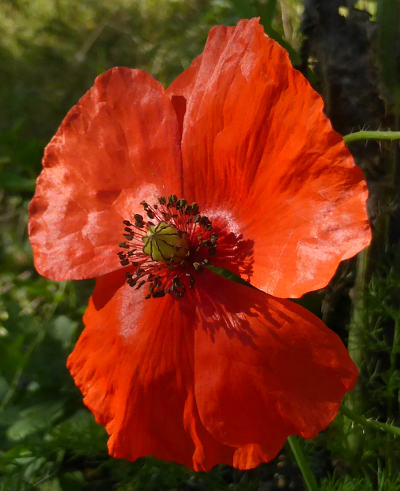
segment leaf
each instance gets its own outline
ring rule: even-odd
[[[61,402],[55,403],[42,403],[32,406],[25,410],[21,411],[19,419],[9,427],[6,433],[9,439],[15,441],[20,441],[32,434],[47,427],[62,415],[63,411]]]
[[[54,327],[48,331],[51,336],[62,344],[63,348],[69,348],[72,344],[74,340],[74,335],[78,324],[76,321],[72,321],[70,318],[65,315],[59,315],[54,321]]]
[[[105,441],[106,435],[105,431],[102,426],[98,425],[95,421],[93,416],[87,409],[79,409],[68,419],[60,423],[52,430],[51,435],[52,442],[58,447],[70,451],[75,455],[89,456],[101,454],[105,452],[106,445]]]
[[[35,187],[35,179],[31,179],[20,176],[10,171],[3,170],[0,174],[0,179],[3,187],[8,190],[15,191],[28,191],[33,192]]]

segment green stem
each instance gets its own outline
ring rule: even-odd
[[[352,302],[353,306],[349,325],[348,344],[348,353],[358,368],[364,365],[366,356],[364,342],[365,333],[364,332],[367,327],[365,321],[365,313],[366,309],[365,300],[365,294],[370,277],[370,268],[371,253],[370,249],[366,249],[358,255],[356,265],[356,272],[354,284],[352,291]],[[358,383],[346,400],[346,406],[360,414],[364,412],[366,404],[363,384]],[[353,433],[348,436],[349,445],[352,449],[354,455],[359,453],[361,442],[359,433]]]
[[[394,373],[396,369],[396,359],[399,352],[400,342],[400,316],[393,310],[390,314],[394,320],[394,328],[393,341],[390,356],[390,368],[392,373]]]
[[[400,131],[360,131],[352,133],[343,136],[344,142],[348,143],[361,140],[389,140],[391,141],[400,139]]]
[[[292,435],[288,437],[287,441],[293,454],[297,464],[302,474],[303,479],[305,483],[306,489],[309,491],[318,491],[318,487],[316,479],[308,464],[307,460],[302,450],[297,437]]]
[[[346,406],[342,404],[341,412],[348,418],[364,427],[370,428],[399,436],[400,436],[400,427],[368,419],[362,416],[356,414],[350,409]]]

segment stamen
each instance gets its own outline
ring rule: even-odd
[[[217,247],[218,235],[213,232],[212,224],[208,217],[201,215],[198,204],[194,202],[189,205],[185,199],[179,199],[173,194],[167,197],[159,197],[156,204],[151,205],[145,201],[141,202],[145,215],[151,220],[145,221],[142,214],[134,214],[131,220],[123,220],[123,235],[126,241],[119,244],[122,250],[117,253],[122,266],[133,268],[126,275],[128,285],[138,290],[147,282],[148,292],[145,298],[159,298],[164,296],[168,293],[177,298],[182,298],[187,290],[194,287],[196,274],[202,271],[204,265],[208,263],[209,257],[215,255]]]

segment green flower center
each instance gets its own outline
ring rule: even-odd
[[[155,225],[150,225],[146,236],[142,237],[144,243],[143,252],[152,258],[153,260],[158,262],[178,264],[189,254],[189,244],[183,232],[179,231],[172,225],[163,221]]]
[[[133,214],[131,220],[123,220],[125,241],[119,244],[121,250],[117,252],[121,266],[129,268],[126,272],[127,282],[132,288],[138,289],[147,283],[148,287],[148,293],[145,298],[155,298],[170,294],[178,298],[184,297],[185,291],[193,288],[196,275],[202,272],[203,268],[216,253],[218,236],[214,231],[211,222],[208,217],[200,214],[198,203],[188,204],[186,200],[177,198],[175,194],[167,197],[159,197],[156,203],[150,205],[145,200],[141,202],[145,214]]]

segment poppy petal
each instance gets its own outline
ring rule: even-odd
[[[209,217],[222,212],[231,214],[245,239],[254,241],[254,258],[252,283],[270,294],[281,297],[298,297],[306,292],[326,286],[341,261],[353,256],[370,243],[370,229],[366,211],[367,188],[363,173],[356,166],[340,135],[335,132],[323,111],[323,101],[300,72],[292,67],[287,52],[265,34],[257,19],[240,21],[236,27],[218,26],[211,30],[203,53],[186,72],[176,79],[167,92],[173,101],[180,98],[180,112],[183,117],[182,149],[185,195],[198,202]]]
[[[122,220],[130,219],[133,213],[137,213],[142,199],[154,199],[162,195],[179,192],[181,188],[181,159],[179,145],[180,136],[175,112],[161,85],[145,72],[126,68],[114,68],[97,77],[94,85],[69,112],[55,135],[46,148],[43,160],[43,170],[37,181],[36,192],[30,206],[30,239],[33,247],[36,269],[43,275],[54,280],[79,279],[101,276],[120,267],[116,252],[123,233]]]
[[[183,419],[187,394],[193,384],[193,332],[182,320],[183,315],[180,309],[187,304],[176,302],[169,294],[165,298],[144,300],[144,291],[131,288],[126,284],[123,272],[114,272],[97,280],[96,287],[84,317],[85,328],[80,337],[74,350],[68,359],[67,366],[77,385],[84,395],[84,401],[99,423],[105,426],[110,436],[108,444],[110,455],[131,460],[147,455],[184,464],[191,468],[194,449],[191,437],[184,429]]]
[[[234,465],[244,469],[252,468],[264,461],[272,459],[279,451],[289,435],[296,434],[310,439],[330,424],[336,415],[343,397],[355,384],[358,372],[339,337],[312,314],[293,302],[272,297],[260,291],[232,282],[220,277],[213,277],[207,272],[202,276],[199,287],[198,318],[200,322],[195,331],[195,395],[201,421],[212,436],[223,444],[237,448],[234,457]]]
[[[183,464],[198,471],[208,470],[217,463],[232,463],[234,449],[218,442],[208,433],[200,422],[194,396],[193,379],[193,331],[194,308],[189,300],[180,301],[169,295],[162,298],[144,300],[144,291],[128,287],[123,271],[116,271],[97,280],[96,287],[84,317],[85,327],[72,354],[68,358],[67,367],[84,396],[84,402],[93,413],[97,422],[105,426],[110,436],[108,444],[110,456],[131,460],[150,455],[154,457]]]
[[[185,428],[191,436],[195,447],[192,459],[192,468],[196,471],[208,471],[216,465],[222,464],[233,465],[234,460],[235,448],[223,444],[214,439],[211,435],[205,428],[201,422],[196,404],[194,393],[194,388],[188,394],[188,396],[185,407]]]

